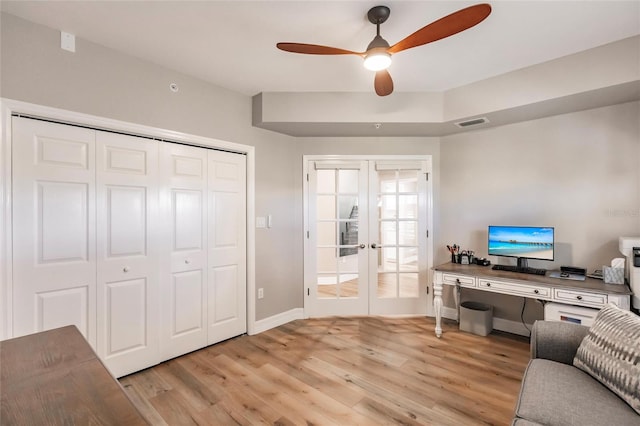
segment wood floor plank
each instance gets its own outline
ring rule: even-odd
[[[204,353],[201,351],[188,355],[184,361],[185,365],[197,374],[201,381],[208,386],[220,389],[225,395],[221,402],[221,404],[231,410],[242,412],[242,415],[249,420],[251,424],[273,424],[279,421],[286,423],[287,419],[283,417],[282,413],[274,409],[262,400],[260,396],[255,393],[251,390],[237,384],[232,380],[227,379],[226,375],[216,369],[209,366],[209,361],[203,357]]]
[[[326,375],[326,372],[317,372],[311,369],[302,367],[304,360],[299,359],[280,354],[272,354],[269,364],[275,366],[284,373],[289,375],[340,402],[345,405],[352,407],[363,399],[367,394],[360,389],[352,389],[346,386],[342,386],[343,382]],[[251,339],[257,350],[262,350],[260,340],[256,339]],[[307,355],[304,359],[308,359]]]
[[[225,371],[238,380],[246,387],[250,387],[260,394],[264,396],[264,402],[277,410],[297,424],[331,424],[328,418],[315,410],[310,410],[302,400],[293,396],[293,391],[281,383],[267,379],[267,377],[256,371],[252,371],[250,367],[242,366],[224,355],[219,355],[216,359],[216,363]]]
[[[508,425],[511,421],[523,373],[529,358],[528,339],[498,332],[483,337],[458,331],[456,322],[443,321],[443,338],[435,338],[435,322],[432,318],[332,317],[294,321],[254,336],[241,336],[187,355],[122,379],[122,384],[149,423],[155,425],[211,424],[230,425],[423,425]]]

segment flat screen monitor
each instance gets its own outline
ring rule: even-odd
[[[517,257],[520,263],[526,264],[526,259],[534,259],[552,261],[554,260],[554,227],[515,226],[488,226],[488,254],[495,256]]]

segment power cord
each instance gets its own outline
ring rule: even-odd
[[[524,313],[526,306],[527,299],[526,297],[522,297],[523,301],[521,312],[520,318],[521,316],[521,321],[523,325],[527,330],[529,334],[528,338],[529,337],[531,337],[531,331],[527,326],[524,320]]]

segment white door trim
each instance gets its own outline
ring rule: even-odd
[[[251,146],[164,129],[147,126],[50,107],[33,104],[4,98],[0,98],[0,204],[0,289],[0,340],[11,338],[13,312],[10,301],[12,300],[12,257],[11,246],[12,236],[11,163],[12,141],[11,116],[16,113],[66,123],[91,127],[108,131],[118,131],[144,137],[148,137],[190,145],[236,152],[246,155],[247,163],[247,323],[247,334],[256,334],[255,316],[255,148]]]
[[[427,182],[427,229],[429,233],[427,240],[427,286],[428,290],[427,299],[427,316],[435,316],[433,305],[433,275],[431,271],[433,267],[433,178],[433,162],[431,155],[303,155],[302,179],[303,183],[303,248],[304,252],[303,256],[304,262],[308,262],[306,258],[309,251],[309,202],[308,198],[309,184],[307,178],[314,161],[328,161],[333,160],[341,162],[372,161],[387,160],[391,162],[400,160],[407,161],[426,161],[430,175]],[[310,318],[310,312],[308,311],[307,296],[307,284],[316,278],[308,275],[309,268],[303,266],[303,294],[304,318]]]

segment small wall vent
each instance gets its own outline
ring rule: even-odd
[[[482,124],[489,123],[489,120],[485,117],[478,117],[480,118],[476,118],[464,121],[458,122],[455,123],[455,125],[461,128],[465,128]]]

